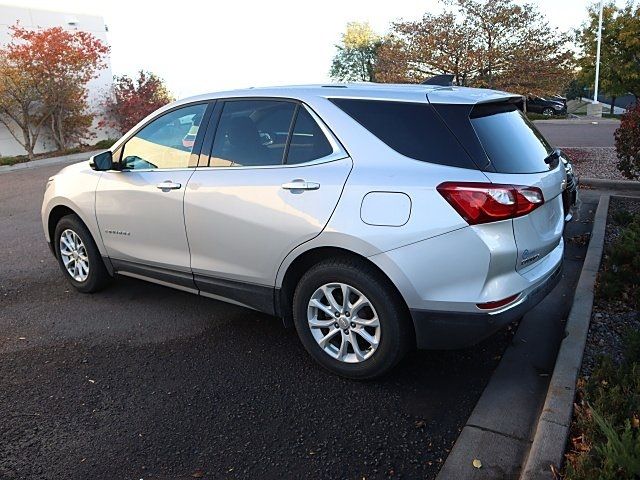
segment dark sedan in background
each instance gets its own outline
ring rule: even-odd
[[[537,113],[547,116],[562,115],[566,115],[567,111],[566,102],[563,102],[559,97],[545,98],[537,96],[528,96],[527,98],[526,107],[528,112]]]

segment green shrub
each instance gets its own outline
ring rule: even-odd
[[[93,145],[96,149],[108,149],[118,140],[114,139],[104,139],[99,141]]]
[[[628,109],[626,113],[621,116],[621,124],[615,132],[615,143],[618,159],[617,168],[622,172],[624,176],[630,179],[640,179],[640,103],[636,103],[632,108]]]
[[[605,443],[596,445],[594,449],[596,454],[600,456],[602,460],[602,468],[599,478],[610,478],[620,479],[624,478],[637,479],[640,475],[640,438],[633,429],[629,419],[625,420],[623,429],[619,432],[615,427],[596,411],[594,409],[593,414],[595,422],[606,439]]]
[[[619,236],[608,251],[599,280],[599,293],[605,300],[615,300],[625,296],[634,305],[639,305],[640,287],[640,213],[632,216],[621,213],[614,220],[618,223],[626,226],[622,228]]]
[[[630,330],[625,337],[624,350],[624,357],[628,363],[640,363],[640,331],[636,330]]]
[[[640,477],[640,332],[632,330],[625,333],[625,358],[622,365],[615,366],[609,357],[602,358],[598,366],[587,382],[582,385],[577,400],[573,428],[573,432],[582,434],[572,439],[574,446],[573,451],[567,455],[566,480],[586,480],[591,479],[614,480],[631,480]]]
[[[12,165],[25,162],[29,160],[27,156],[25,155],[23,156],[0,156],[0,165]]]
[[[622,209],[618,210],[615,210],[612,215],[612,219],[615,224],[619,226],[624,226],[632,222],[634,218],[633,214],[628,211],[629,210]]]

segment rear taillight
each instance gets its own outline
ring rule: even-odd
[[[493,222],[522,216],[527,214],[544,204],[544,198],[541,190],[536,187],[486,183],[466,182],[446,182],[438,185],[437,190],[458,213],[471,225]]]

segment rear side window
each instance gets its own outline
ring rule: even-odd
[[[427,103],[420,103],[334,98],[332,102],[392,149],[405,156],[422,161],[449,166],[465,168],[477,168],[468,155],[431,106]]]
[[[290,144],[286,162],[288,164],[298,164],[322,158],[331,154],[333,150],[328,140],[316,122],[304,107],[300,107],[295,122],[292,139]]]
[[[536,128],[515,105],[509,104],[479,104],[471,110],[470,121],[495,171],[499,173],[539,173],[555,168],[556,164],[549,165],[545,163],[545,159],[553,149]]]

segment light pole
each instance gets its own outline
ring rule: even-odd
[[[597,45],[596,62],[595,79],[595,83],[593,103],[598,103],[599,74],[600,66],[600,60],[601,42],[602,36],[603,2],[605,0],[601,0],[599,8],[599,19],[598,28]]]

